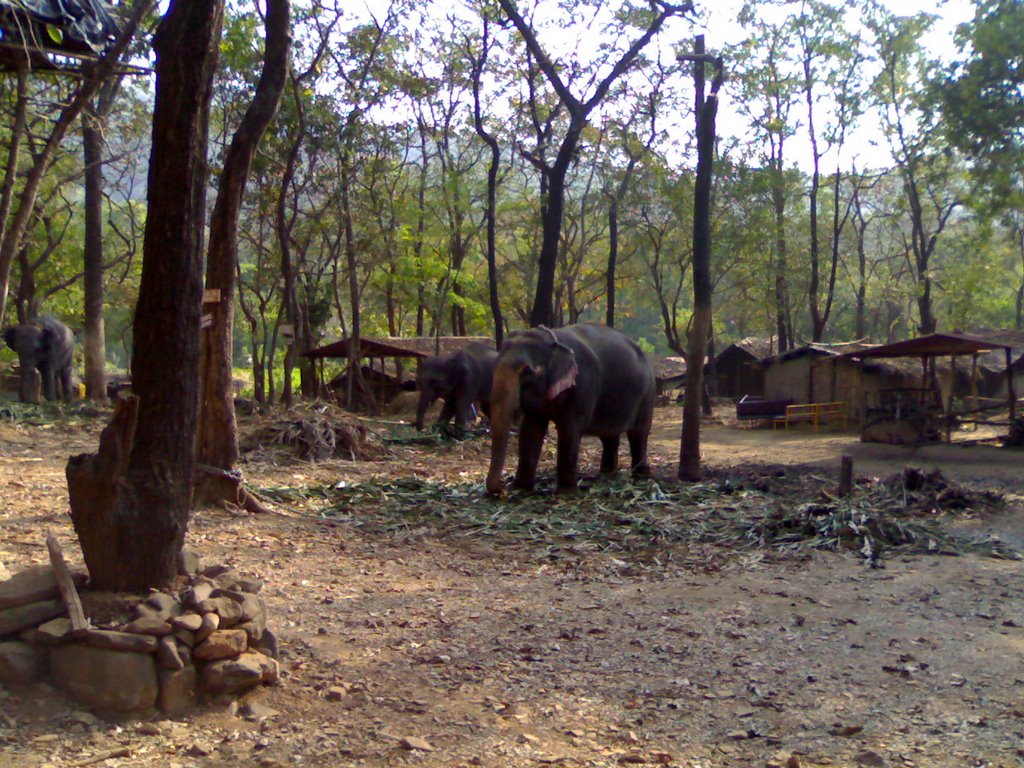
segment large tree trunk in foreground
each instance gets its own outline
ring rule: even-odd
[[[206,280],[206,288],[219,291],[218,299],[205,305],[211,320],[202,337],[200,418],[196,446],[198,470],[195,499],[197,503],[239,503],[253,511],[261,511],[263,506],[242,487],[240,474],[235,470],[239,454],[232,384],[232,337],[239,216],[249,170],[260,140],[277,111],[287,76],[290,45],[290,9],[288,0],[267,0],[265,64],[255,95],[232,140],[220,180],[217,200],[211,218]]]
[[[174,579],[190,513],[198,398],[199,326],[201,313],[207,135],[210,96],[224,9],[223,0],[174,0],[154,37],[157,81],[148,190],[149,208],[145,234],[143,270],[133,330],[132,379],[139,413],[133,430],[127,408],[122,408],[103,437],[98,454],[73,457],[67,467],[71,514],[95,588],[133,592],[167,585]]]
[[[704,36],[697,36],[695,75],[697,89],[696,125],[698,158],[695,185],[693,243],[694,315],[689,334],[684,411],[680,447],[679,479],[690,481],[701,480],[700,439],[700,424],[701,404],[704,394],[704,363],[711,324],[712,300],[712,286],[710,265],[711,251],[711,211],[717,94],[724,77],[721,58],[714,61],[714,75],[710,95],[704,100]]]

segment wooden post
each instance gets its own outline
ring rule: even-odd
[[[852,492],[853,486],[853,476],[854,464],[853,457],[848,454],[843,454],[841,459],[839,479],[838,494],[841,497],[849,496]]]
[[[90,627],[89,623],[85,616],[81,601],[76,589],[70,569],[64,559],[62,549],[53,531],[49,531],[46,538],[46,542],[55,578],[64,602],[67,608],[73,634],[79,635],[87,631]]]
[[[957,369],[956,368],[956,355],[951,355],[951,370],[950,389],[947,401],[944,405],[944,417],[946,437],[947,444],[951,442],[952,418]]]
[[[1011,348],[1007,347],[1004,351],[1005,355],[1008,394],[1009,414],[1009,418],[1011,426],[1016,417],[1016,396],[1012,366]]]

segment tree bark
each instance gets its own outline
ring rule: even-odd
[[[289,0],[267,0],[264,67],[253,99],[231,141],[219,183],[218,195],[211,217],[205,288],[219,291],[218,301],[204,305],[212,320],[202,335],[200,378],[200,418],[197,437],[197,462],[221,472],[204,471],[197,478],[196,503],[244,503],[252,498],[240,484],[240,474],[234,473],[239,454],[232,382],[233,315],[238,244],[238,222],[250,167],[262,136],[277,112],[287,77],[291,41]]]
[[[694,313],[689,335],[687,360],[686,385],[678,476],[681,480],[698,481],[702,475],[700,452],[700,415],[704,390],[703,371],[711,322],[712,303],[711,256],[711,213],[715,132],[715,121],[718,103],[717,95],[724,78],[722,58],[714,59],[714,73],[710,94],[704,99],[704,37],[697,36],[695,50],[695,78],[697,94],[696,125],[698,157],[694,197],[693,247]]]
[[[83,123],[83,148],[85,164],[84,211],[84,330],[85,386],[87,398],[97,400],[106,399],[103,266],[103,173],[102,169],[103,141],[99,111],[90,108],[86,113]]]
[[[116,411],[95,455],[74,457],[67,468],[72,517],[95,588],[134,592],[166,586],[174,579],[191,509],[195,433],[198,413],[199,329],[201,306],[209,106],[224,10],[223,0],[173,0],[153,40],[156,54],[156,87],[142,276],[133,329],[132,381],[137,401]]]

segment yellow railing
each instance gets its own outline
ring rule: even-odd
[[[791,423],[808,422],[812,423],[816,434],[820,424],[841,418],[843,430],[847,429],[848,411],[846,402],[831,402],[829,403],[816,403],[792,405],[787,406],[785,416],[773,418],[773,429],[784,426],[787,432]]]

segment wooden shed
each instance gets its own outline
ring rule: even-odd
[[[717,379],[717,396],[733,398],[737,400],[745,396],[763,396],[765,392],[765,369],[761,362],[776,353],[776,338],[748,337],[730,344],[715,357],[715,367]]]
[[[871,345],[856,344],[811,344],[776,356],[764,361],[764,397],[768,400],[791,400],[795,404],[838,402],[846,402],[849,422],[859,424],[863,421],[866,407],[884,390],[918,386],[920,381],[920,367],[911,361],[895,360],[868,363],[842,355]]]

